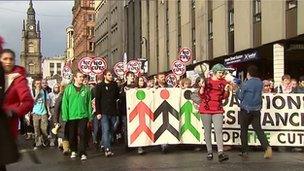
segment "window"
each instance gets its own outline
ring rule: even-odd
[[[57,63],[57,70],[61,70],[61,63]]]
[[[34,44],[32,43],[31,42],[28,46],[28,52],[30,53],[34,53],[35,52],[34,48]]]
[[[88,14],[88,21],[94,21],[95,20],[94,15],[95,14]]]
[[[90,51],[94,51],[94,42],[89,42],[89,49]]]
[[[57,74],[60,75],[61,75],[61,63],[57,63]]]
[[[212,27],[213,23],[212,19],[209,19],[208,22],[208,36],[209,40],[213,39],[213,25]]]
[[[177,2],[177,6],[178,20],[178,49],[182,48],[181,47],[182,38],[181,35],[181,0],[178,0]]]
[[[297,7],[297,0],[288,0],[286,1],[287,5],[286,3],[286,8],[287,10],[292,9]]]
[[[253,6],[254,10],[253,8],[254,15],[253,13],[254,21],[254,22],[258,22],[261,21],[261,0],[254,0],[253,3],[254,3]]]
[[[229,12],[229,30],[230,32],[234,31],[234,9],[230,9]]]
[[[94,7],[94,0],[89,0],[89,7]]]

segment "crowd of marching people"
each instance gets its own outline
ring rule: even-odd
[[[9,119],[12,136],[15,140],[17,137],[18,119],[20,120],[20,129],[25,138],[29,140],[33,139],[34,143],[34,149],[38,150],[42,148],[58,146],[62,151],[64,155],[68,155],[72,158],[80,157],[81,160],[87,160],[87,149],[92,142],[95,148],[103,150],[105,156],[109,157],[114,155],[112,144],[117,141],[124,141],[127,150],[127,122],[126,91],[135,88],[165,88],[170,87],[165,80],[166,75],[162,73],[149,80],[143,76],[137,76],[131,72],[127,72],[124,79],[119,79],[115,78],[111,70],[104,71],[103,75],[98,77],[95,83],[89,83],[88,77],[76,69],[73,74],[73,80],[70,84],[58,83],[53,87],[49,87],[46,79],[39,78],[35,78],[33,82],[33,87],[29,88],[25,76],[25,70],[21,67],[15,65],[15,56],[14,52],[8,49],[4,49],[1,53],[0,57],[5,73],[5,84],[2,88],[6,92],[4,98],[1,102],[2,107],[1,109]],[[274,92],[283,93],[304,93],[304,77],[300,77],[298,82],[287,75],[282,76],[282,83],[275,88],[270,80],[261,81],[258,77],[258,68],[255,66],[250,66],[247,70],[247,79],[241,84],[237,84],[224,78],[228,69],[221,64],[216,64],[211,68],[212,73],[210,77],[201,76],[193,82],[188,78],[183,78],[179,80],[175,87],[182,88],[193,88],[197,89],[197,99],[192,99],[199,105],[198,109],[202,117],[204,129],[204,134],[207,150],[207,160],[213,160],[213,154],[211,136],[212,129],[214,129],[216,139],[218,155],[218,160],[221,162],[228,160],[229,156],[224,153],[222,129],[223,127],[223,113],[225,112],[222,105],[222,101],[227,98],[231,92],[235,92],[240,102],[240,118],[242,151],[241,156],[247,159],[248,155],[248,126],[252,125],[262,146],[265,151],[264,158],[271,158],[272,154],[272,150],[262,129],[260,121],[261,113],[262,93],[270,93]],[[167,152],[168,146],[165,144],[160,146],[163,153]],[[145,153],[144,148],[138,148],[138,153],[141,154]]]

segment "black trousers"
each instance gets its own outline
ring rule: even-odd
[[[266,150],[269,146],[269,142],[268,142],[265,134],[261,127],[260,119],[261,117],[261,112],[259,111],[252,111],[248,112],[242,109],[239,116],[241,128],[241,136],[242,152],[248,152],[248,128],[250,124],[252,125],[253,129],[257,135],[258,139],[260,142],[264,150]]]
[[[6,166],[4,165],[0,165],[0,171],[6,171]]]
[[[78,152],[80,156],[84,154],[86,155],[87,136],[87,125],[88,119],[86,118],[84,119],[74,120],[68,121],[68,128],[69,132],[68,134],[70,146],[71,151],[74,152]],[[78,135],[79,137],[79,149],[78,146]]]

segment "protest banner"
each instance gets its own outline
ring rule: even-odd
[[[191,94],[196,90],[190,89],[169,88],[167,89],[132,89],[127,91],[127,99],[128,139],[128,143],[129,147],[147,146],[165,144],[205,144],[204,140],[203,127],[201,117],[190,98]],[[261,113],[261,124],[269,141],[272,146],[303,146],[304,140],[304,94],[263,94],[263,103]],[[225,110],[223,124],[223,136],[224,144],[229,145],[240,145],[240,126],[238,117],[240,110],[238,106],[238,101],[236,95],[232,94],[223,104]],[[248,134],[249,138],[249,145],[260,145],[257,137],[250,125]],[[213,142],[215,145],[215,135],[213,131],[212,136]]]

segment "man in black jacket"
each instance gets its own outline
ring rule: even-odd
[[[105,149],[105,155],[106,157],[114,155],[114,154],[111,150],[111,140],[116,127],[117,127],[117,120],[118,112],[116,106],[116,102],[119,97],[119,89],[117,85],[113,80],[113,75],[111,71],[107,70],[104,73],[104,81],[101,83],[97,84],[95,91],[95,103],[96,109],[97,119],[101,119],[102,125],[102,142]]]

